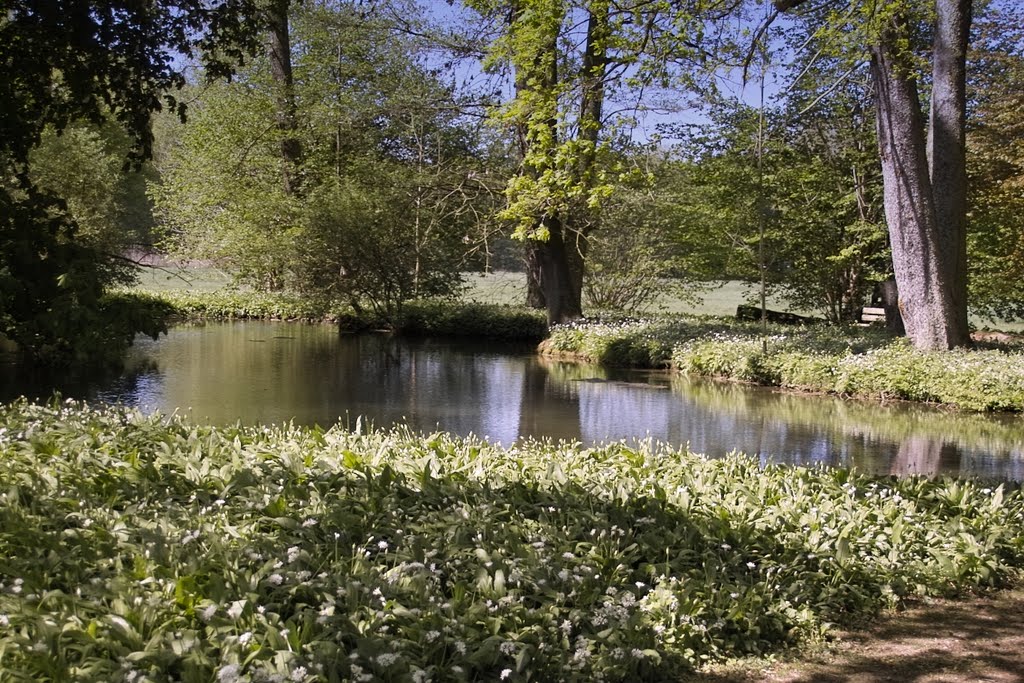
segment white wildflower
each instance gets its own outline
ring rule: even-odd
[[[232,603],[231,607],[227,611],[229,618],[237,620],[242,615],[246,601],[244,600],[240,600]]]
[[[292,681],[298,682],[304,680],[307,674],[307,670],[304,666],[299,666],[294,669],[291,673],[291,677]]]
[[[504,680],[510,677],[513,671],[509,668],[508,668],[501,670],[500,679]]]
[[[387,668],[394,664],[399,658],[398,654],[392,653],[384,653],[377,656],[376,661],[383,667]]]
[[[217,679],[222,683],[235,683],[239,677],[239,667],[235,664],[229,664],[220,669],[217,674]]]
[[[200,614],[200,618],[205,622],[209,622],[215,615],[218,609],[218,604],[211,604],[204,609]]]

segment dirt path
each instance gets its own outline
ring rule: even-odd
[[[894,616],[883,617],[865,629],[841,634],[835,643],[818,653],[808,655],[799,661],[775,663],[769,666],[704,674],[693,680],[709,683],[878,683],[894,681],[900,683],[934,683],[973,682],[1024,683],[1024,587],[963,601],[931,601]]]

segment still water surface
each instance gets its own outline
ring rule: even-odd
[[[1024,417],[961,414],[918,405],[844,401],[827,397],[793,395],[767,389],[694,380],[662,372],[619,371],[536,358],[530,348],[488,343],[395,338],[387,335],[340,335],[333,326],[251,322],[180,325],[156,342],[145,338],[135,343],[124,376],[86,393],[92,399],[123,402],[150,411],[190,413],[194,418],[219,423],[355,424],[357,417],[380,427],[403,422],[418,431],[446,430],[461,435],[475,434],[507,445],[526,437],[578,440],[586,444],[649,437],[716,457],[737,449],[767,462],[853,466],[868,472],[972,475],[995,479],[1024,480]]]

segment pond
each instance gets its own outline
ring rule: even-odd
[[[388,335],[342,335],[332,326],[248,321],[181,325],[157,341],[141,338],[130,352],[125,374],[100,386],[66,390],[67,394],[137,406],[146,411],[181,412],[212,423],[283,423],[355,426],[405,424],[417,431],[445,430],[461,435],[473,434],[507,445],[523,438],[571,439],[585,444],[651,438],[715,457],[737,449],[767,462],[845,466],[875,473],[968,475],[1001,480],[1024,480],[1024,417],[964,414],[910,403],[880,404],[792,394],[763,388],[696,380],[665,372],[616,370],[538,358],[529,347],[496,343],[402,338]]]

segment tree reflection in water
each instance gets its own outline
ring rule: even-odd
[[[353,424],[358,416],[382,428],[400,422],[420,431],[446,430],[461,435],[476,434],[510,446],[517,438],[569,439],[587,443],[649,438],[715,457],[737,450],[767,462],[855,467],[863,471],[887,474],[965,474],[997,479],[1024,479],[1024,422],[1021,417],[963,414],[912,404],[884,404],[773,391],[762,388],[695,380],[664,372],[623,371],[536,358],[531,349],[497,344],[404,339],[387,335],[341,336],[330,326],[237,322],[178,327],[158,342],[141,341],[124,376],[76,394],[168,412],[190,408],[194,417],[218,423],[235,423]]]

